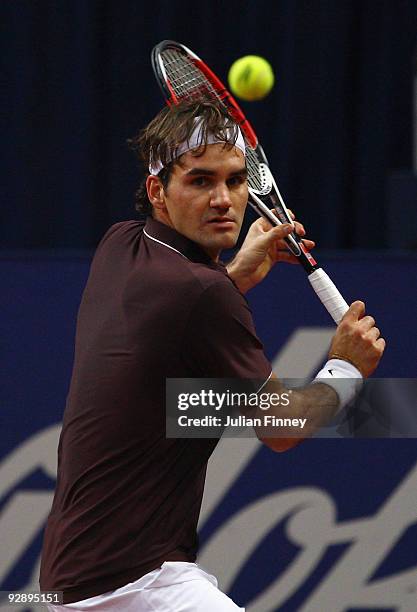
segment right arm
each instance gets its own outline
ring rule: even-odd
[[[315,378],[315,382],[300,390],[292,390],[289,394],[290,400],[288,406],[278,406],[269,408],[268,413],[279,418],[303,418],[307,419],[302,438],[297,437],[297,430],[289,428],[281,430],[282,436],[274,438],[272,430],[266,432],[263,428],[257,430],[257,434],[261,441],[274,451],[281,452],[289,449],[313,434],[332,419],[340,408],[340,394],[333,388],[331,378]],[[365,378],[371,375],[377,366],[385,348],[385,341],[380,336],[380,331],[375,325],[375,320],[370,316],[365,316],[365,306],[363,302],[357,301],[352,304],[340,323],[331,344],[328,357],[332,359],[342,360],[342,365],[348,363],[355,367],[346,366],[352,370],[352,377],[356,376],[356,382],[360,377]],[[287,391],[274,374],[266,385],[261,392],[282,394]],[[354,394],[355,378],[339,380],[343,386],[352,385]]]

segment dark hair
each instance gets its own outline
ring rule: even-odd
[[[165,190],[167,189],[173,168],[176,163],[175,152],[182,143],[189,140],[195,128],[195,117],[201,117],[200,130],[202,146],[194,153],[198,156],[204,154],[208,137],[211,133],[220,141],[224,141],[225,145],[233,146],[238,136],[237,125],[223,105],[218,100],[203,98],[182,101],[176,106],[166,107],[135,137],[127,141],[129,147],[136,153],[143,164],[147,175],[149,172],[149,164],[159,160],[164,165],[158,175]],[[143,214],[151,215],[152,207],[148,198],[144,179],[135,194],[136,210]]]

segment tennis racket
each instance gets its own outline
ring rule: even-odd
[[[252,127],[239,106],[223,84],[201,59],[184,45],[166,39],[153,48],[151,58],[155,76],[168,105],[174,105],[185,99],[195,99],[209,96],[222,102],[241,129],[247,143],[246,158],[248,178],[249,203],[259,215],[264,217],[273,225],[288,223],[294,225],[272,174],[265,154]],[[298,235],[293,231],[286,239],[288,249],[296,256],[307,273],[310,282],[314,290],[337,325],[349,307],[333,282],[308,251]],[[276,214],[272,213],[271,208],[275,208]]]

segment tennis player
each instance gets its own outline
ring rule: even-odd
[[[74,366],[58,451],[58,478],[52,509],[46,526],[40,576],[41,590],[59,590],[64,592],[64,604],[49,609],[103,612],[199,612],[230,611],[242,609],[217,588],[217,580],[195,563],[198,544],[196,530],[202,497],[207,462],[218,441],[210,439],[166,439],[165,434],[165,378],[199,377],[271,380],[271,368],[254,328],[250,309],[243,294],[263,279],[277,261],[295,261],[285,249],[284,237],[292,230],[291,226],[270,227],[264,219],[255,221],[234,261],[226,267],[218,260],[222,249],[233,247],[239,235],[248,198],[244,140],[238,127],[217,102],[194,101],[161,111],[132,143],[145,163],[148,178],[138,194],[137,210],[149,214],[145,221],[120,222],[109,229],[96,251],[78,315]],[[363,302],[354,302],[336,331],[327,363],[312,385],[295,394],[294,415],[306,413],[328,418],[353,397],[360,382],[376,368],[385,344],[371,316],[365,316]],[[264,439],[274,451],[290,449],[298,440]],[[345,378],[348,384],[341,390],[332,378]],[[296,224],[297,232],[304,237],[303,226]],[[314,244],[306,239],[307,249]]]

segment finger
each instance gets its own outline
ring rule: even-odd
[[[306,234],[304,226],[300,223],[296,221],[295,223],[294,221],[295,231],[298,235],[303,236]]]
[[[280,239],[274,245],[277,252],[280,251],[284,251],[289,249],[288,245],[284,240]],[[308,240],[303,239],[305,240],[302,241],[307,251],[308,251],[312,250],[315,246],[315,242]]]
[[[386,346],[386,342],[384,338],[380,337],[374,344],[375,348],[376,347],[382,352],[384,351]]]
[[[261,226],[265,231],[269,231],[271,228],[272,227],[276,227],[276,225],[271,223],[269,220],[263,217],[261,217],[253,223]]]
[[[273,234],[275,240],[281,240],[285,239],[293,230],[293,228],[290,223],[286,223],[281,225],[280,225],[273,228],[273,229],[268,233]]]
[[[305,229],[303,224],[297,221],[295,221],[294,220],[293,227],[293,231],[294,231],[298,234],[304,236],[306,233]],[[292,210],[288,209],[287,210],[290,216],[293,221],[295,218],[295,216]],[[278,217],[278,212],[274,209],[270,209],[273,214]]]
[[[287,250],[287,251],[283,250],[281,250],[276,253],[274,258],[276,263],[277,262],[293,264],[299,264],[299,259]]]
[[[371,316],[368,315],[363,317],[360,321],[360,327],[365,330],[368,331],[372,329],[374,327],[375,323],[375,319]]]
[[[368,333],[369,337],[373,339],[375,342],[380,336],[380,331],[377,327],[373,327]]]
[[[259,241],[258,244],[265,248],[269,249],[274,243],[281,241],[290,234],[292,230],[292,226],[289,224],[282,225],[271,228],[258,238]]]
[[[358,301],[353,302],[350,306],[348,310],[345,314],[342,320],[345,320],[351,322],[357,321],[362,318],[365,312],[365,306],[364,302],[358,300]]]
[[[316,244],[314,241],[306,239],[303,239],[302,241],[305,247],[309,250],[313,249],[316,245]]]
[[[290,226],[292,232],[293,230],[294,232],[294,226],[288,222],[284,224],[283,225],[280,221],[276,224],[273,223],[264,217],[261,217],[255,221],[252,225],[260,225],[264,231],[270,231],[272,226],[272,228],[281,227],[288,225]],[[277,213],[275,209],[270,209],[270,212],[274,214],[277,218]]]

